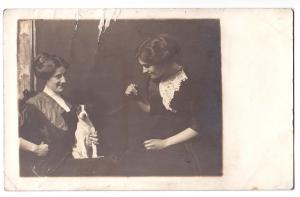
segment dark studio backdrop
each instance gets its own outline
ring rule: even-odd
[[[199,103],[207,109],[199,115],[199,120],[203,129],[198,138],[197,148],[201,163],[203,175],[212,176],[222,174],[222,128],[221,73],[220,28],[219,20],[207,19],[193,20],[122,20],[112,21],[109,26],[98,39],[98,28],[99,20],[81,20],[77,22],[73,20],[36,20],[36,53],[46,52],[60,56],[69,62],[70,66],[68,70],[65,97],[73,102],[83,101],[93,103],[93,120],[101,134],[101,140],[100,150],[104,154],[114,154],[119,155],[140,138],[140,131],[146,129],[150,123],[148,116],[142,112],[124,96],[125,89],[129,83],[133,82],[144,88],[142,68],[138,63],[135,56],[138,45],[150,35],[155,34],[167,33],[175,37],[181,47],[179,61],[189,72],[195,80],[199,97]],[[38,90],[41,87],[38,82]]]

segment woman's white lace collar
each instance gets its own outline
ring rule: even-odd
[[[162,98],[163,105],[164,105],[167,110],[171,111],[176,113],[176,110],[171,108],[171,101],[173,100],[175,93],[176,92],[180,89],[182,82],[186,81],[188,78],[183,70],[181,70],[173,76],[165,80],[160,82],[159,87],[159,91]]]

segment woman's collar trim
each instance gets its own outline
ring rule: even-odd
[[[175,92],[179,91],[181,86],[183,82],[187,80],[188,78],[186,74],[182,68],[181,70],[167,79],[159,83],[159,91],[162,98],[162,100],[163,104],[166,109],[175,113],[176,113],[176,110],[171,107],[171,103],[174,98]]]

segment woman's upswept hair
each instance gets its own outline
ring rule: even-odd
[[[141,43],[138,48],[136,56],[137,58],[146,63],[153,64],[161,64],[173,61],[180,51],[180,49],[175,39],[171,36],[167,34],[160,34],[155,36],[148,38]]]
[[[47,80],[51,78],[55,72],[55,71],[57,68],[62,66],[63,67],[68,68],[69,64],[62,58],[55,55],[53,55],[46,53],[42,53],[38,55],[37,55],[33,62],[32,66],[35,74],[37,78],[45,80]]]

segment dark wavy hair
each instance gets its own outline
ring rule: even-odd
[[[167,34],[160,34],[155,36],[148,38],[141,43],[138,48],[136,56],[138,59],[146,63],[156,65],[167,63],[175,60],[175,59],[178,55],[180,51],[180,49],[175,39],[171,36]]]
[[[45,80],[47,80],[51,78],[55,72],[56,69],[62,66],[63,67],[64,67],[67,69],[69,66],[69,64],[62,58],[55,55],[53,55],[46,53],[40,53],[34,60],[32,66],[35,74],[37,78]]]

